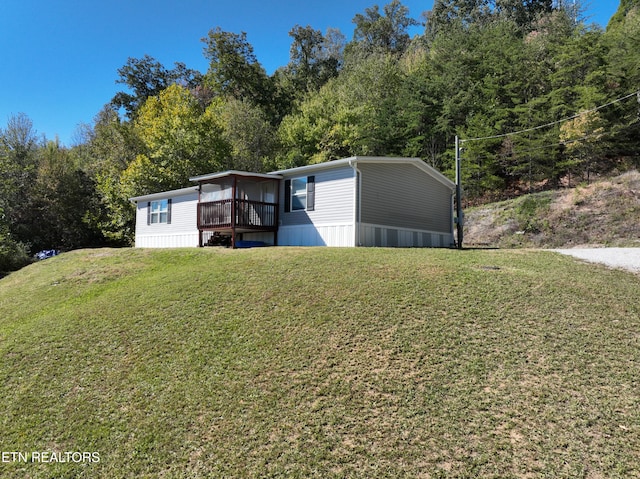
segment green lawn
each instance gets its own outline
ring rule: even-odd
[[[0,280],[0,451],[28,453],[25,461],[2,454],[1,478],[251,478],[256,477],[327,478],[472,477],[493,478],[640,478],[640,276],[587,264],[551,252],[480,250],[270,248],[250,250],[195,249],[173,250],[90,250],[69,253],[28,267]],[[96,452],[100,461],[51,463],[32,453]]]

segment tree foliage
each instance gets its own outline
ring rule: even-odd
[[[343,60],[344,37],[336,30],[329,30],[326,37],[321,31],[314,29],[310,26],[302,27],[297,25],[288,33],[292,38],[292,43],[290,49],[290,61],[283,73],[288,77],[290,87],[293,91],[293,96],[300,98],[309,93],[315,92],[330,79],[337,76],[341,68]]]
[[[190,88],[200,83],[202,75],[198,72],[187,68],[184,63],[177,62],[174,69],[168,70],[159,62],[150,56],[146,55],[140,59],[130,57],[125,65],[118,70],[119,78],[116,82],[127,86],[133,93],[118,92],[110,102],[117,108],[124,108],[128,117],[132,119],[136,116],[137,112],[147,99],[157,95],[172,84],[177,83]]]
[[[28,214],[23,224],[30,229],[30,245],[36,251],[52,248],[66,250],[103,244],[104,239],[96,224],[92,222],[92,215],[99,207],[99,200],[93,179],[80,167],[77,157],[69,150],[61,146],[58,141],[48,141],[40,151],[37,175],[26,205]]]
[[[560,128],[560,139],[565,146],[566,160],[564,167],[568,172],[579,174],[584,177],[588,183],[593,169],[594,159],[597,155],[601,138],[604,132],[603,122],[597,111],[587,111],[563,124]]]
[[[80,158],[72,151],[61,146],[58,141],[48,141],[38,138],[31,121],[25,114],[10,117],[6,130],[0,130],[0,238],[3,243],[0,254],[12,256],[13,260],[8,258],[0,259],[0,271],[10,265],[23,264],[27,253],[47,249],[70,249],[101,244],[104,240],[101,232],[91,220],[92,212],[99,208],[95,183],[84,168]]]
[[[31,121],[26,114],[20,113],[9,118],[6,128],[0,131],[0,212],[2,216],[2,221],[8,229],[7,237],[12,237],[16,242],[28,243],[30,239],[30,232],[27,222],[29,211],[26,206],[37,174],[38,156],[40,141]]]
[[[143,143],[143,149],[122,173],[121,180],[124,188],[133,196],[159,191],[175,189],[188,186],[190,177],[228,167],[229,146],[222,136],[222,127],[218,118],[215,101],[205,111],[188,89],[175,84],[160,92],[159,96],[149,98],[141,109],[134,125],[136,133]]]
[[[201,40],[205,43],[204,54],[209,63],[209,68],[204,78],[204,82],[215,94],[223,97],[227,96],[257,105],[265,109],[270,109],[270,95],[272,91],[272,83],[261,64],[257,60],[252,45],[248,42],[246,32],[241,32],[240,34],[224,31],[219,27],[209,31],[208,36]]]
[[[106,105],[96,117],[93,127],[89,127],[86,132],[86,143],[76,148],[76,152],[84,157],[90,176],[94,179],[99,200],[99,208],[92,213],[91,220],[97,226],[109,242],[116,245],[127,245],[132,242],[134,231],[134,220],[133,213],[129,199],[129,193],[121,181],[121,174],[142,150],[143,146],[135,131],[133,123],[121,121],[117,111],[110,105]]]
[[[222,133],[222,137],[229,149],[228,166],[236,169],[255,172],[267,172],[273,165],[273,160],[277,147],[276,131],[262,110],[248,102],[232,99],[226,102],[219,102],[213,110],[215,116],[219,118]]]
[[[409,27],[419,25],[416,20],[410,17],[408,8],[402,4],[400,0],[392,0],[390,4],[384,5],[382,14],[378,5],[365,9],[364,14],[356,14],[353,20],[355,27],[353,40],[348,47],[352,56],[355,52],[367,54],[377,52],[399,55],[406,51],[410,43]]]

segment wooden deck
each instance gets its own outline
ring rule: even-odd
[[[277,217],[278,207],[277,203],[269,203],[240,199],[228,199],[218,201],[199,203],[197,209],[198,229],[202,231],[206,230],[215,231],[233,230],[238,231],[242,230],[255,231],[275,231],[277,227]]]

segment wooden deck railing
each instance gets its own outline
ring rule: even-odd
[[[198,205],[198,229],[205,229],[245,228],[258,229],[272,229],[277,227],[277,204],[238,199],[235,200],[229,199],[217,201],[200,203]]]

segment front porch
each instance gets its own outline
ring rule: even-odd
[[[199,233],[199,243],[201,247],[211,243],[211,237],[221,244],[229,244],[234,249],[245,233],[271,233],[273,240],[273,244],[277,244],[278,214],[278,196],[280,176],[231,171],[191,179],[199,183],[199,199],[197,207],[197,226]]]

